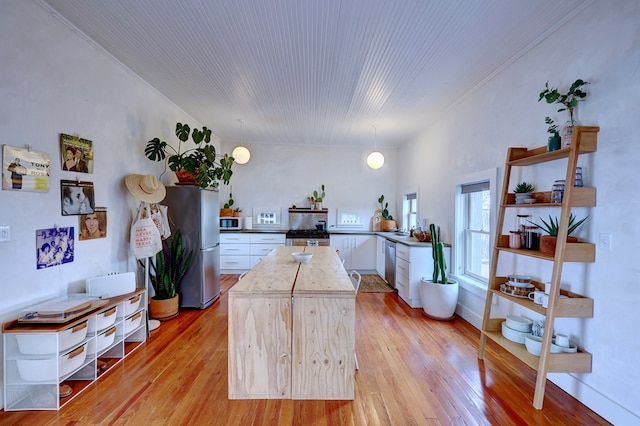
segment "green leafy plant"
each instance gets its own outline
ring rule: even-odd
[[[384,195],[381,195],[378,199],[378,203],[380,204],[382,212],[382,215],[383,219],[390,220],[394,220],[392,215],[389,213],[388,208],[388,202],[384,202]]]
[[[233,210],[234,212],[239,213],[243,211],[241,208],[237,207],[234,209]]]
[[[433,279],[432,278],[433,283],[445,284],[449,283],[446,270],[447,268],[446,261],[444,255],[444,248],[443,244],[440,240],[438,227],[434,224],[430,224],[430,229],[432,249],[432,256],[434,264]]]
[[[514,193],[529,193],[534,191],[536,187],[532,184],[525,181],[518,183],[513,190]]]
[[[545,89],[540,92],[538,101],[545,99],[546,102],[550,104],[555,103],[562,104],[561,108],[557,110],[559,112],[567,110],[570,115],[570,120],[573,125],[574,121],[574,109],[577,105],[579,101],[583,101],[588,94],[582,90],[582,87],[590,83],[578,78],[570,87],[567,93],[560,93],[557,88],[549,87],[548,81],[545,85]]]
[[[218,155],[211,141],[211,130],[204,126],[201,130],[194,128],[192,132],[189,125],[177,122],[175,133],[179,140],[177,150],[166,142],[156,137],[146,143],[145,154],[147,158],[153,161],[162,161],[166,160],[170,170],[175,171],[184,170],[195,176],[196,183],[203,188],[215,186],[221,180],[228,185],[232,174],[233,157],[226,154]],[[183,144],[188,141],[190,136],[195,147],[183,150]]]
[[[182,237],[180,230],[176,230],[170,244],[161,251],[157,253],[154,260],[150,262],[152,272],[149,276],[150,280],[155,292],[154,299],[159,300],[171,299],[175,296],[181,281],[189,268],[192,257],[192,251],[185,255]],[[167,245],[165,240],[163,245]]]
[[[555,123],[554,120],[547,116],[546,118],[545,116],[545,123],[549,126],[547,130],[547,132],[553,135],[557,134],[558,132],[558,127]]]
[[[557,217],[553,218],[550,214],[549,217],[549,223],[540,217],[542,225],[531,221],[527,221],[534,225],[546,232],[548,235],[557,237],[558,233],[559,225],[559,221]],[[576,217],[571,213],[569,220],[567,236],[571,235],[576,229],[579,226],[588,219],[588,216],[582,219],[577,221]]]

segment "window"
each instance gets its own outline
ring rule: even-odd
[[[468,278],[469,280],[487,286],[489,275],[491,250],[492,246],[492,225],[495,212],[495,189],[491,190],[495,184],[495,176],[496,170],[493,174],[486,172],[471,176],[457,185],[456,209],[455,266],[456,275]]]
[[[409,193],[405,193],[403,203],[403,224],[405,224],[404,228],[408,230],[417,227],[417,192],[411,192]]]

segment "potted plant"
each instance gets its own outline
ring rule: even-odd
[[[224,203],[223,207],[220,211],[220,217],[232,217],[233,215],[233,209],[234,201],[232,193],[232,188],[231,186],[229,196],[229,200],[225,203]]]
[[[570,87],[566,93],[560,93],[557,88],[549,87],[549,83],[547,82],[544,89],[540,92],[538,101],[544,99],[548,104],[557,103],[563,105],[556,111],[569,111],[569,119],[563,128],[561,139],[563,147],[568,147],[571,141],[573,125],[578,125],[575,116],[575,109],[579,102],[584,100],[588,94],[582,90],[582,87],[590,83],[578,78]]]
[[[150,262],[151,268],[151,272],[149,278],[154,290],[155,294],[150,301],[149,312],[151,317],[160,320],[167,320],[177,315],[179,308],[179,297],[177,292],[181,281],[188,269],[192,258],[192,251],[185,255],[185,251],[180,230],[176,230],[170,244],[164,241],[165,249],[157,253],[154,260]]]
[[[555,252],[559,227],[559,222],[557,217],[553,218],[550,214],[548,222],[541,218],[540,219],[543,224],[539,224],[529,221],[529,222],[546,232],[549,235],[544,235],[540,237],[540,252],[549,256],[555,256]],[[578,221],[573,214],[570,214],[567,233],[567,242],[574,243],[578,241],[576,237],[569,236],[588,218],[588,216]]]
[[[514,187],[513,191],[515,195],[515,204],[524,204],[526,200],[532,198],[532,193],[535,189],[535,186],[531,183],[524,181],[519,183]]]
[[[165,160],[169,167],[176,175],[180,182],[196,184],[202,188],[215,187],[220,179],[227,185],[232,174],[231,168],[235,158],[225,154],[221,156],[216,154],[215,148],[211,143],[211,130],[204,126],[202,130],[195,128],[191,131],[189,125],[177,122],[175,133],[179,140],[177,151],[166,142],[161,140],[157,137],[147,142],[145,149],[145,154],[151,161],[161,161]],[[183,143],[188,142],[190,133],[194,148],[183,149]]]
[[[378,198],[378,202],[381,206],[382,226],[382,230],[386,232],[395,231],[397,228],[397,222],[389,212],[388,209],[388,202],[384,202],[384,195],[382,195]]]
[[[242,212],[242,209],[238,207],[234,209],[233,210],[233,217],[240,217],[240,213]]]
[[[309,197],[307,197],[311,205],[311,208],[317,210],[321,210],[322,208],[322,203],[325,196],[325,186],[323,183],[321,186],[320,193],[316,190],[313,191],[313,195]]]
[[[455,316],[455,310],[457,305],[459,286],[457,281],[448,277],[447,272],[447,266],[444,251],[444,246],[440,239],[438,227],[434,224],[430,224],[430,228],[433,263],[433,275],[431,281],[423,277],[420,284],[420,293],[421,301],[424,313],[429,317],[433,319],[444,321],[452,320]]]
[[[547,132],[551,135],[548,139],[547,147],[547,151],[550,152],[560,149],[561,145],[561,138],[558,132],[558,127],[553,120],[548,115],[545,119],[545,123],[548,125]]]

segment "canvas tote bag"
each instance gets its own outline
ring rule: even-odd
[[[131,228],[130,239],[130,244],[131,250],[136,259],[141,259],[154,256],[157,253],[162,250],[162,242],[160,233],[156,225],[150,215],[149,207],[148,203],[141,203],[138,209],[136,218]]]

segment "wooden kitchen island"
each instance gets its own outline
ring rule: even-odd
[[[228,371],[229,399],[297,399],[320,400],[354,400],[355,290],[335,250],[330,247],[284,247],[277,247],[228,291],[229,308],[228,321],[229,348]],[[314,253],[310,263],[300,264],[293,260],[291,253],[302,250]]]

